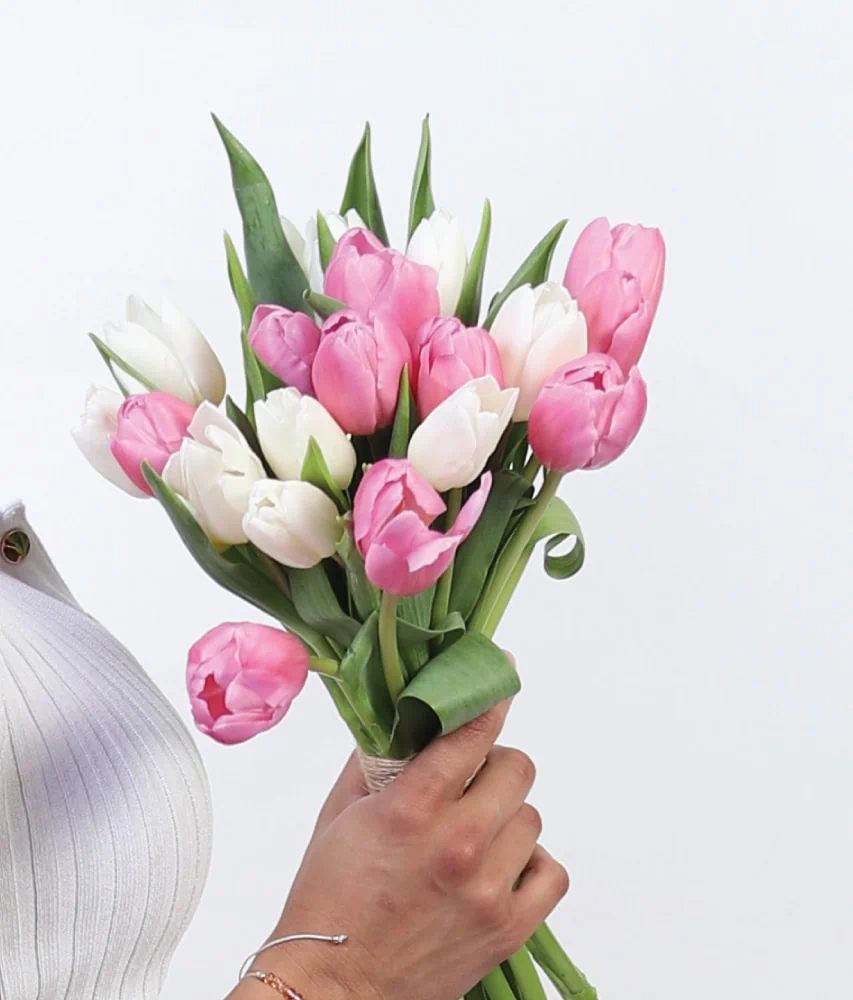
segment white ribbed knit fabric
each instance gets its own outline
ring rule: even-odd
[[[209,791],[199,754],[178,716],[127,650],[77,605],[28,523],[21,504],[0,511],[0,538],[13,527],[25,530],[32,544],[25,561],[11,566],[0,557],[0,999],[14,1000],[153,1000],[159,995],[169,961],[198,904],[209,865],[211,834]]]

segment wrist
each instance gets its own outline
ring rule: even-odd
[[[263,952],[253,961],[251,969],[275,974],[289,987],[306,1000],[383,1000],[354,962],[351,954],[344,953],[348,943],[331,947],[322,943],[307,941],[296,941],[277,946]],[[277,992],[255,978],[241,981],[240,989],[233,994],[231,1000],[272,1000]]]

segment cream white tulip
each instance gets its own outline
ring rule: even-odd
[[[307,277],[312,291],[323,293],[324,275],[320,255],[316,216],[312,216],[307,222],[304,236],[291,220],[281,215],[281,221],[286,240]],[[355,209],[351,209],[344,215],[334,212],[323,213],[333,239],[337,242],[346,231],[353,228],[366,228],[366,224]]]
[[[435,408],[415,431],[409,445],[408,458],[418,471],[440,492],[470,484],[480,475],[497,446],[512,417],[518,395],[518,388],[502,389],[494,376],[486,375],[466,383]]]
[[[255,403],[255,414],[258,435],[264,455],[276,476],[283,480],[300,479],[310,440],[312,436],[323,455],[332,478],[343,490],[350,485],[357,461],[355,449],[347,436],[324,406],[315,398],[302,395],[297,388],[289,387],[272,391],[263,402]]]
[[[129,478],[118,463],[111,450],[111,441],[117,430],[117,412],[123,400],[121,394],[109,389],[92,385],[87,392],[84,411],[79,426],[72,429],[71,435],[83,454],[96,471],[109,481],[134,497],[143,498],[148,497]]]
[[[431,215],[420,222],[409,241],[406,255],[415,262],[432,267],[438,272],[438,289],[442,315],[454,315],[464,282],[468,260],[464,238],[459,220],[443,210],[435,210]]]
[[[587,332],[586,321],[576,302],[561,284],[549,281],[534,287],[524,285],[512,292],[499,311],[489,331],[498,346],[506,385],[519,387],[519,396],[514,417],[516,421],[527,421],[534,402],[546,380],[558,367],[587,353]]]
[[[265,479],[256,483],[250,495],[248,510],[243,519],[243,529],[249,540],[261,551],[286,566],[303,569],[310,568],[334,553],[343,529],[334,502],[321,490],[310,483],[294,480],[286,482]]]
[[[205,399],[219,404],[225,395],[225,376],[220,362],[209,344],[192,320],[166,299],[162,299],[161,314],[156,313],[140,297],[132,295],[127,300],[125,321],[105,324],[102,338],[108,347],[156,389],[167,392],[195,406]]]
[[[188,427],[188,436],[182,443],[179,451],[172,455],[164,469],[163,478],[170,487],[184,497],[196,518],[215,545],[223,547],[247,542],[242,522],[249,505],[249,496],[256,482],[264,477],[265,473],[262,465],[237,427],[220,411],[208,402],[203,402]]]

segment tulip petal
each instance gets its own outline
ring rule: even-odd
[[[398,596],[410,596],[426,589],[439,578],[449,565],[461,540],[459,536],[445,535],[427,528],[414,511],[404,511],[388,523],[369,548],[365,562],[365,572],[374,585]]]

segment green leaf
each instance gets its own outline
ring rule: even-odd
[[[455,315],[467,326],[473,326],[477,324],[480,314],[483,282],[491,230],[491,210],[490,201],[485,199],[480,230],[468,263]]]
[[[350,645],[361,627],[359,622],[347,615],[341,607],[329,580],[324,565],[321,563],[309,569],[288,569],[287,573],[291,586],[293,602],[297,613],[308,625],[346,647]]]
[[[398,642],[403,643],[409,643],[428,642],[432,639],[443,637],[451,638],[458,634],[463,634],[466,630],[465,622],[461,615],[455,612],[449,615],[445,620],[436,627],[423,627],[404,621],[398,621]]]
[[[466,622],[474,610],[494,560],[501,546],[505,531],[515,510],[530,490],[530,484],[520,476],[503,470],[495,475],[491,491],[482,515],[469,536],[456,553],[449,608],[453,612],[459,612]]]
[[[341,205],[340,214],[344,215],[351,209],[356,209],[368,228],[387,246],[389,242],[376,187],[371,156],[371,137],[370,124],[366,123],[362,139],[351,162],[346,188]]]
[[[545,555],[544,562],[546,573],[554,579],[565,579],[574,575],[582,568],[585,557],[585,547],[582,530],[577,519],[566,503],[560,497],[554,497],[550,502],[545,513],[539,523],[528,547],[532,548],[540,541],[545,540]],[[553,550],[567,543],[570,539],[574,539],[574,547],[568,552],[561,555],[552,555]]]
[[[301,265],[293,253],[285,237],[272,188],[264,172],[254,158],[214,114],[213,119],[225,146],[230,162],[233,186],[243,222],[245,254],[250,285],[256,302],[280,304],[294,311],[306,311],[302,294],[308,283]]]
[[[117,368],[124,372],[150,391],[155,391],[157,387],[121,358],[98,337],[91,332],[89,336],[111,373],[119,389],[125,397],[133,394],[136,390],[126,385],[121,379],[116,370]]]
[[[335,501],[340,512],[344,513],[348,507],[346,498],[342,491],[332,477],[323,454],[315,439],[311,437],[309,441],[301,473],[301,479],[312,484],[322,490]]]
[[[400,599],[398,606],[398,629],[405,627],[403,623],[408,623],[419,629],[426,630],[430,629],[436,585],[434,584],[417,594]],[[430,654],[428,643],[408,643],[404,653],[405,664],[410,668],[410,674],[414,674],[429,660]]]
[[[339,676],[349,695],[349,699],[375,744],[377,753],[387,754],[390,744],[390,736],[394,719],[394,709],[388,691],[382,667],[378,636],[378,612],[373,612],[359,631],[341,662]]]
[[[521,686],[517,672],[503,651],[483,635],[468,632],[426,664],[401,694],[397,704],[392,752],[400,758],[419,751],[435,736],[451,732],[482,714],[500,702],[516,694]]]
[[[325,273],[335,248],[336,242],[325,217],[322,212],[318,210],[316,215],[317,225],[317,232],[321,266]]]
[[[336,552],[343,563],[346,574],[348,589],[358,614],[365,621],[374,610],[379,609],[379,592],[366,577],[363,560],[354,541],[350,519],[346,518],[344,529],[336,547]]]
[[[308,289],[303,294],[304,302],[314,310],[319,315],[324,319],[336,312],[348,309],[348,306],[342,301]]]
[[[405,365],[401,373],[399,388],[397,408],[393,425],[388,453],[389,458],[402,458],[407,455],[409,443],[417,423],[417,416],[409,379],[409,366]]]
[[[276,478],[265,458],[254,426],[245,413],[239,408],[230,395],[227,395],[225,403],[226,414],[241,432],[252,450],[260,460],[264,467],[266,473],[269,478]]]
[[[431,187],[431,140],[429,122],[429,114],[423,119],[421,141],[411,190],[408,229],[408,236],[410,240],[418,225],[424,218],[428,218],[436,209]]]
[[[547,279],[553,254],[567,221],[562,219],[543,238],[530,253],[503,289],[493,300],[487,317],[483,325],[488,329],[494,321],[502,305],[513,291],[525,284],[538,285]]]
[[[243,327],[248,330],[257,304],[230,235],[226,232],[224,236],[229,280],[231,288],[238,306]]]
[[[247,563],[217,551],[183,499],[168,486],[146,462],[142,467],[146,480],[168,515],[186,547],[203,570],[218,584],[276,619],[301,638],[316,651],[315,641],[321,637],[300,619],[293,603],[269,578]]]

